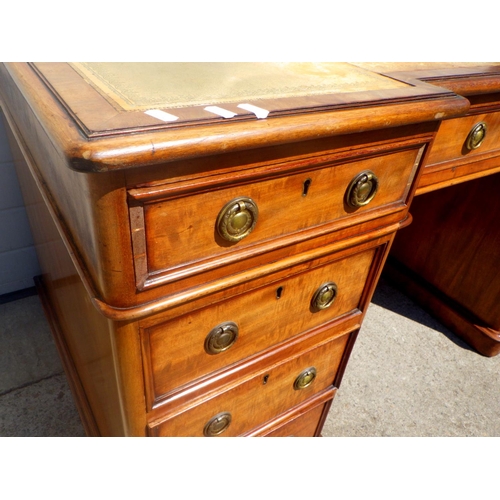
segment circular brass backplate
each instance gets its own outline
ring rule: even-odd
[[[466,140],[466,145],[467,149],[472,150],[476,149],[480,147],[486,135],[487,130],[487,126],[485,122],[476,123],[469,133]]]
[[[310,367],[305,370],[299,374],[294,383],[294,390],[300,390],[310,386],[313,382],[317,375],[317,371],[315,367]]]
[[[240,197],[229,202],[223,207],[218,216],[216,224],[218,234],[224,239],[231,242],[238,242],[250,234],[255,227],[258,217],[258,208],[255,202],[250,198],[244,197]]]
[[[353,208],[357,208],[368,205],[373,199],[378,191],[379,183],[377,176],[371,170],[366,170],[361,172],[353,178],[348,187],[346,193],[346,203]]]
[[[232,418],[230,412],[221,412],[210,419],[205,426],[203,432],[205,436],[210,437],[218,436],[219,435],[226,431],[230,424]]]
[[[311,301],[311,305],[313,310],[322,310],[327,308],[331,306],[336,298],[338,289],[337,285],[333,282],[327,282],[320,286],[314,293]]]
[[[211,330],[206,337],[204,346],[205,350],[208,354],[218,354],[228,349],[236,342],[239,333],[239,329],[236,323],[232,322],[225,322],[218,325]]]

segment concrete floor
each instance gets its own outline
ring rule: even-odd
[[[500,436],[500,357],[486,358],[476,353],[403,295],[382,280],[378,288],[352,354],[340,389],[334,401],[323,431],[323,437],[345,436]],[[84,436],[83,430],[38,298],[33,295],[0,304],[0,436]]]
[[[56,348],[38,296],[33,295],[0,304],[0,436],[32,436],[45,437],[84,436],[85,434],[60,362]]]
[[[480,355],[401,293],[382,280],[377,289],[354,348],[338,393],[333,403],[323,432],[324,436],[364,436],[433,437],[500,436],[500,356],[489,358]]]

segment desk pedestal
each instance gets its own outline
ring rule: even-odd
[[[396,237],[387,271],[388,277],[397,282],[404,291],[440,320],[444,324],[483,355],[494,356],[500,352],[500,309],[498,305],[500,296],[500,175],[497,174],[436,191],[416,197],[411,208],[413,223],[399,233]]]

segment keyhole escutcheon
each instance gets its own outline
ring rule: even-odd
[[[303,186],[302,196],[304,197],[307,196],[312,182],[312,179],[309,178],[304,181]]]

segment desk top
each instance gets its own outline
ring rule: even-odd
[[[432,64],[341,63],[6,63],[0,67],[0,82],[3,104],[15,117],[28,104],[57,148],[65,153],[69,167],[81,171],[107,171],[213,154],[314,139],[449,118],[467,112],[469,103],[452,88],[436,85],[434,81],[463,82],[480,76],[500,87],[500,66],[487,63],[478,67],[469,63],[443,64],[442,69]],[[30,126],[27,120],[17,126]]]
[[[434,99],[446,95],[446,90],[421,83],[407,82],[350,63],[33,63],[31,68],[66,108],[87,138],[96,138],[154,129],[174,129],[227,122],[253,121],[257,118],[273,118],[283,116],[299,116],[308,113],[376,106],[412,101],[416,99]]]
[[[341,93],[404,88],[410,86],[399,81],[347,63],[237,63],[183,63],[122,63],[70,63],[71,67],[87,82],[118,108],[130,111],[160,108],[179,108],[243,102],[296,98],[310,98]],[[304,100],[303,106],[312,106],[314,99]],[[43,72],[46,65],[36,64]]]

